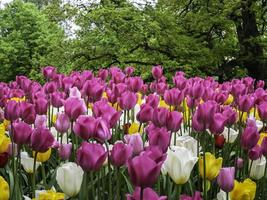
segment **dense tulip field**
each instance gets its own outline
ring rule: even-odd
[[[171,81],[164,77],[162,66],[153,66],[152,73],[154,80],[146,84],[140,76],[134,76],[134,67],[128,67],[123,70],[117,67],[102,69],[95,73],[91,71],[73,72],[69,75],[59,74],[55,67],[48,66],[41,70],[46,81],[43,85],[24,76],[17,76],[14,82],[0,84],[0,200],[15,199],[57,200],[61,199],[104,200],[180,200],[240,200],[267,199],[267,132],[266,128],[267,116],[267,93],[264,89],[264,81],[254,81],[251,77],[219,83],[211,77],[202,78],[198,77],[187,78],[183,72],[176,72]]]

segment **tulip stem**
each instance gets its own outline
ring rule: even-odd
[[[226,192],[226,200],[229,200],[229,192]]]
[[[41,166],[41,169],[43,181],[46,191],[48,188],[46,180],[46,175],[45,171],[44,162]]]
[[[38,152],[35,152],[34,157],[33,171],[32,178],[32,195],[34,199],[35,197],[35,190],[36,186],[35,179],[36,168],[36,164],[37,156]]]
[[[116,197],[117,195],[117,199],[120,199],[120,177],[119,168],[118,166],[116,171],[117,175],[116,178],[117,176],[117,186],[116,190],[117,194]]]
[[[109,181],[108,180],[109,184],[109,191],[108,189],[109,192],[108,193],[109,199],[112,199],[112,192],[111,177],[111,166],[110,161],[109,148],[108,143],[109,142],[105,141],[105,145],[108,153],[108,167]]]
[[[140,193],[140,200],[143,200],[143,188],[141,186]]]

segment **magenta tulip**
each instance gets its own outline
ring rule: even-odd
[[[243,168],[244,164],[244,160],[241,158],[237,158],[235,162],[235,165],[237,169],[239,169]]]
[[[60,92],[53,92],[50,97],[51,103],[53,107],[58,108],[62,107],[64,102],[64,93]]]
[[[101,142],[103,142],[109,140],[111,137],[112,136],[108,125],[106,121],[105,120],[101,118],[97,118],[96,120],[95,133],[95,139],[96,139]]]
[[[128,77],[127,83],[129,90],[136,93],[137,92],[141,90],[143,83],[143,79],[140,77],[130,77],[129,79]]]
[[[40,127],[44,127],[45,129],[47,122],[47,116],[45,115],[37,115],[34,123],[34,127],[36,128]]]
[[[143,200],[167,200],[167,198],[168,197],[164,196],[159,197],[157,193],[151,188],[148,187],[143,189]],[[141,200],[140,196],[141,188],[139,187],[135,187],[135,189],[132,195],[128,194],[126,195],[127,199],[128,200]]]
[[[84,100],[82,99],[77,98],[73,97],[69,97],[65,102],[64,105],[65,112],[68,117],[73,121],[77,119],[80,115],[85,114],[86,110],[86,106]]]
[[[70,127],[70,122],[69,118],[66,114],[62,113],[61,113],[57,115],[57,117],[55,125],[56,130],[60,133],[66,133]]]
[[[171,111],[173,112],[169,112],[167,118],[167,122],[166,126],[169,131],[175,132],[179,130],[181,126],[182,120],[183,122],[183,117],[181,113],[177,111]]]
[[[262,151],[261,146],[257,145],[253,147],[254,148],[249,149],[248,154],[249,159],[251,160],[255,160],[259,159],[262,155]]]
[[[30,143],[31,135],[33,131],[31,127],[31,126],[24,122],[20,121],[12,124],[13,128],[12,137],[14,142],[19,145],[28,144]]]
[[[39,152],[46,152],[49,148],[53,146],[54,142],[55,141],[53,136],[49,129],[43,127],[39,127],[34,129],[31,135],[31,138],[30,145],[34,151]]]
[[[46,66],[48,67],[44,67],[42,70],[42,72],[45,78],[50,79],[52,79],[55,75],[57,73],[57,69],[55,67],[51,66]]]
[[[136,106],[137,100],[137,95],[135,93],[127,91],[126,93],[125,91],[119,99],[119,103],[120,107],[124,110],[129,110],[133,108],[134,108],[135,104]]]
[[[225,123],[228,127],[229,126],[233,125],[236,121],[238,116],[237,117],[237,112],[230,107],[231,106],[226,106],[223,111],[222,114],[226,120]]]
[[[167,117],[169,113],[169,110],[165,108],[161,107],[157,108],[155,108],[153,112],[152,120],[153,124],[159,127],[161,127],[166,126],[167,122]]]
[[[219,186],[223,191],[228,192],[232,191],[234,187],[235,172],[235,168],[233,167],[228,167],[224,168],[221,168],[221,169],[218,176],[217,177],[217,182]]]
[[[45,115],[47,113],[48,107],[48,101],[44,98],[40,98],[42,97],[38,98],[34,101],[35,110],[38,115]]]
[[[224,116],[220,113],[215,113],[209,126],[209,129],[211,133],[216,134],[221,134],[224,130],[226,120]]]
[[[155,80],[157,80],[161,78],[163,74],[163,70],[161,66],[157,65],[159,66],[154,66],[152,69],[152,75]]]
[[[21,111],[20,115],[23,121],[29,124],[33,124],[35,120],[36,116],[36,114],[35,109],[33,104],[26,102],[21,102],[20,105],[20,113]]]
[[[97,122],[95,118],[90,116],[80,115],[77,119],[74,125],[73,129],[74,133],[82,138],[82,139],[87,141],[89,139],[94,137],[95,135],[96,126]]]
[[[5,119],[12,121],[13,121],[19,118],[20,114],[20,108],[19,103],[15,102],[17,101],[11,100],[6,103],[4,113]]]
[[[198,191],[196,191],[193,196],[190,196],[183,194],[180,196],[180,200],[202,200],[201,193]]]
[[[127,76],[130,76],[134,73],[135,69],[134,67],[128,66],[130,67],[126,67],[124,71]]]
[[[263,120],[267,120],[267,102],[265,102],[267,101],[263,102],[258,106],[258,110],[260,118]]]
[[[150,121],[151,121],[153,114],[153,108],[148,104],[142,104],[140,108],[140,110],[137,114],[137,116],[136,116],[138,121],[141,123],[146,123]]]
[[[253,107],[254,103],[254,102],[251,96],[247,95],[242,95],[244,96],[240,96],[238,100],[238,106],[240,111],[245,112],[249,112],[252,107]]]
[[[77,155],[77,161],[78,165],[80,165],[84,171],[88,172],[91,171],[96,171],[100,169],[104,162],[107,156],[107,152],[105,152],[105,148],[102,145],[93,143],[83,142],[79,148],[76,153]]]
[[[64,160],[68,160],[71,154],[72,144],[70,143],[68,144],[60,144],[60,145],[58,149],[58,153],[61,159]]]
[[[159,104],[160,99],[158,95],[154,94],[151,94],[147,96],[146,99],[146,103],[152,107],[153,108],[157,108]]]
[[[183,92],[178,89],[174,88],[173,88],[169,90],[167,90],[165,91],[164,96],[164,100],[168,105],[175,106],[179,106],[183,100],[184,99],[184,95]]]
[[[267,157],[267,137],[264,137],[261,145],[262,154],[266,157]]]
[[[156,127],[152,129],[147,129],[148,139],[150,147],[151,146],[156,146],[160,147],[163,152],[166,152],[170,144],[170,136],[171,136],[169,132],[167,132],[166,128],[160,128]]]
[[[100,69],[98,72],[98,77],[102,79],[104,81],[107,79],[108,75],[108,70],[106,69]]]
[[[248,120],[247,123],[247,125],[243,132],[241,136],[241,146],[246,150],[248,150],[252,148],[256,145],[258,141],[260,136],[259,135],[258,130],[256,124],[257,123],[253,120]]]
[[[137,155],[141,152],[142,152],[144,147],[142,138],[139,133],[135,133],[137,134],[125,135],[124,138],[125,142],[130,146],[131,146],[133,150],[133,154],[136,155]]]
[[[111,161],[114,166],[119,167],[126,164],[129,158],[131,158],[133,151],[132,147],[129,145],[125,144],[122,142],[118,142],[114,144],[112,149],[111,152],[111,156],[110,154]]]

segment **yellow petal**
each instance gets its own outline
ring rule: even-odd
[[[0,192],[1,190],[0,195],[0,199],[3,200],[8,200],[9,198],[10,193],[9,189],[9,185],[8,184],[2,176],[0,176]]]
[[[44,153],[38,152],[37,157],[37,159],[35,159],[39,162],[45,162],[50,158],[51,154],[51,148],[50,148],[45,152]],[[35,152],[33,150],[33,158],[35,156]]]
[[[140,132],[139,129],[140,124],[138,123],[134,123],[136,122],[132,123],[128,130],[128,133],[131,134],[139,133],[142,134],[143,132],[142,126],[140,129]]]
[[[2,153],[7,152],[9,144],[11,143],[10,138],[8,137],[4,134],[0,134],[0,153]]]

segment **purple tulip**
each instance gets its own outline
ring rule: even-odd
[[[258,141],[260,136],[259,135],[258,130],[256,124],[257,123],[253,120],[248,120],[247,123],[246,127],[243,132],[241,136],[241,146],[246,150],[248,150],[252,148],[256,145]]]
[[[225,123],[226,120],[224,116],[220,113],[215,113],[209,126],[209,129],[211,133],[216,134],[220,134],[224,131]]]
[[[64,77],[62,80],[62,86],[65,92],[68,92],[70,88],[72,88],[74,83],[74,79],[71,77]]]
[[[129,90],[136,93],[137,92],[141,90],[143,84],[143,80],[142,78],[137,76],[138,77],[132,77],[128,78],[127,83]]]
[[[73,97],[70,97],[65,101],[64,106],[65,111],[66,115],[71,119],[69,120],[76,120],[80,115],[85,114],[86,110],[86,106],[84,100],[82,99],[77,98]]]
[[[241,95],[244,95],[246,91],[246,88],[245,84],[239,83],[237,84],[232,85],[232,91],[231,91],[234,97],[237,98]]]
[[[149,145],[154,146],[156,146],[160,147],[163,152],[166,152],[170,144],[170,136],[171,136],[169,132],[167,132],[166,128],[162,128],[154,127],[156,128],[148,129],[147,130]]]
[[[141,123],[146,123],[150,121],[151,121],[153,113],[153,108],[148,104],[142,104],[140,108],[140,110],[137,114],[137,116],[136,116],[138,121]]]
[[[126,93],[125,91],[119,99],[119,103],[120,107],[124,110],[129,110],[133,108],[134,108],[135,104],[136,106],[137,100],[137,95],[135,93],[127,91]]]
[[[233,125],[236,121],[238,116],[237,117],[237,112],[230,107],[231,106],[226,106],[223,111],[222,114],[226,120],[225,122],[227,126],[229,126]]]
[[[177,75],[179,76],[174,76],[173,78],[173,82],[178,89],[181,90],[185,89],[187,83],[187,79],[182,75]]]
[[[141,153],[144,154],[148,156],[152,159],[158,163],[160,162],[164,162],[166,160],[167,156],[167,154],[163,152],[161,148],[159,146],[155,146],[151,145],[153,146],[149,146],[144,149],[146,150]]]
[[[156,83],[155,86],[155,92],[158,94],[163,96],[165,91],[168,89],[168,85],[164,82],[158,82],[160,83]]]
[[[211,100],[213,100],[216,95],[214,91],[215,90],[209,87],[207,87],[207,89],[206,87],[202,96],[203,101],[206,101],[204,102]]]
[[[252,107],[253,107],[254,103],[253,98],[252,100],[251,96],[247,95],[242,95],[244,96],[240,96],[238,100],[238,106],[240,111],[245,112],[249,112]]]
[[[180,200],[202,200],[201,195],[202,194],[198,191],[196,191],[192,197],[187,195],[183,194],[180,196]]]
[[[164,196],[159,197],[157,193],[151,188],[148,187],[143,189],[143,200],[167,200],[167,198],[168,197]],[[135,187],[135,189],[132,195],[128,194],[126,195],[127,199],[128,200],[141,200],[140,196],[141,188],[139,187]]]
[[[126,92],[127,88],[127,85],[124,83],[119,83],[115,85],[114,86],[113,91],[115,96],[117,97],[115,98],[121,97],[124,92]]]
[[[158,66],[154,66],[152,69],[152,75],[155,80],[159,80],[162,76],[163,74],[163,70],[161,66],[159,64]]]
[[[52,93],[50,97],[51,103],[53,107],[58,108],[62,107],[64,102],[64,93],[60,92],[56,92]]]
[[[147,155],[143,154],[145,155],[139,155],[128,161],[128,172],[131,180],[134,186],[139,186],[143,188],[153,186],[157,180],[157,179],[160,174],[161,167],[163,162],[158,162],[158,163],[152,159]]]
[[[4,113],[5,119],[12,121],[13,121],[19,118],[20,114],[20,108],[19,103],[15,102],[17,101],[11,100],[6,103]]]
[[[264,137],[262,141],[261,147],[262,153],[266,158],[267,156],[267,137]]]
[[[115,143],[111,151],[111,156],[110,156],[112,164],[117,167],[119,167],[126,164],[129,158],[132,156],[133,150],[131,146],[123,143],[124,142],[118,142],[116,143]]]
[[[78,165],[80,165],[84,171],[88,172],[91,171],[96,171],[100,169],[106,159],[107,155],[107,153],[102,145],[93,143],[83,142],[79,148],[76,153],[77,155],[77,161]]]
[[[60,145],[58,149],[58,153],[61,159],[64,160],[68,160],[71,154],[72,144],[70,143],[68,144],[60,144]]]
[[[44,98],[39,98],[35,100],[34,103],[36,114],[41,115],[45,115],[47,113],[48,105],[48,101]]]
[[[217,92],[219,93],[215,93],[215,95],[214,100],[219,104],[224,104],[224,103],[227,99],[229,95],[227,92]]]
[[[53,81],[45,83],[45,85],[43,87],[46,94],[50,94],[56,91],[57,90],[57,86],[56,82]]]
[[[175,132],[179,130],[181,126],[182,120],[183,122],[183,117],[180,112],[176,111],[171,111],[173,112],[169,112],[167,118],[167,122],[166,126],[169,131]]]
[[[234,187],[235,172],[235,168],[233,167],[228,167],[224,168],[221,168],[221,169],[218,176],[217,177],[217,182],[220,187],[223,191],[228,192],[232,191]]]
[[[142,152],[144,147],[142,138],[139,133],[135,133],[137,134],[125,135],[124,138],[125,142],[130,146],[131,146],[133,150],[133,154],[136,155],[137,155],[141,152]]]
[[[83,92],[87,97],[89,102],[95,102],[100,100],[104,91],[104,86],[97,81],[95,80],[89,80],[87,81],[86,81],[84,85],[82,90]]]
[[[39,127],[34,129],[31,135],[31,138],[30,145],[34,151],[39,152],[46,152],[49,148],[53,146],[54,142],[55,141],[53,136],[49,129],[43,127]]]
[[[192,99],[196,99],[201,98],[204,92],[204,88],[202,83],[200,82],[195,82],[189,89],[189,95]]]
[[[161,107],[157,108],[155,108],[153,112],[152,120],[153,124],[159,127],[161,127],[166,126],[167,122],[167,117],[169,113],[169,110],[165,108]]]
[[[87,141],[89,139],[94,137],[95,135],[96,126],[97,122],[95,118],[90,116],[80,115],[77,119],[74,125],[73,129],[74,133],[82,138],[82,139]]]
[[[26,102],[21,102],[20,105],[20,113],[21,111],[20,115],[23,121],[29,124],[33,124],[35,122],[36,114],[35,109],[33,104]]]
[[[249,159],[251,160],[255,160],[259,159],[262,155],[262,151],[261,146],[257,145],[253,147],[254,148],[249,149],[248,154]]]
[[[34,123],[34,127],[36,128],[41,127],[46,128],[47,120],[47,116],[45,115],[37,115]]]
[[[141,91],[142,94],[147,94],[148,93],[148,89],[149,89],[147,84],[144,83],[142,86]]]
[[[106,69],[100,69],[98,72],[98,77],[102,79],[104,81],[107,79],[108,75],[108,70]]]
[[[263,102],[258,106],[258,110],[260,118],[263,120],[267,120],[267,102],[265,102],[267,101]]]
[[[46,66],[48,67],[44,67],[42,70],[42,72],[45,78],[50,79],[52,79],[57,72],[57,69],[55,67],[51,66]]]
[[[257,83],[256,88],[264,88],[265,84],[266,83],[262,80],[259,80]]]
[[[130,67],[126,67],[124,71],[125,73],[128,77],[132,75],[134,73],[135,69],[134,67],[128,66]]]
[[[179,106],[183,100],[184,99],[184,95],[183,92],[178,89],[174,88],[171,89],[166,91],[165,91],[164,95],[164,99],[167,104],[173,106]]]
[[[152,94],[151,94],[147,96],[146,99],[146,103],[152,107],[153,108],[157,108],[159,104],[160,99],[158,95]]]
[[[241,158],[237,158],[235,162],[235,167],[236,165],[237,169],[239,169],[243,168],[244,164],[244,160]]]
[[[19,145],[28,144],[30,143],[31,135],[33,131],[30,125],[29,125],[24,122],[20,121],[12,124],[13,127],[12,136],[14,142]]]
[[[56,130],[60,133],[66,133],[70,127],[70,122],[69,118],[66,114],[62,113],[61,113],[57,115],[57,117],[55,125]]]
[[[101,142],[103,142],[109,140],[111,137],[112,136],[108,125],[105,120],[101,118],[97,118],[96,120],[95,133],[95,139],[96,139]]]

